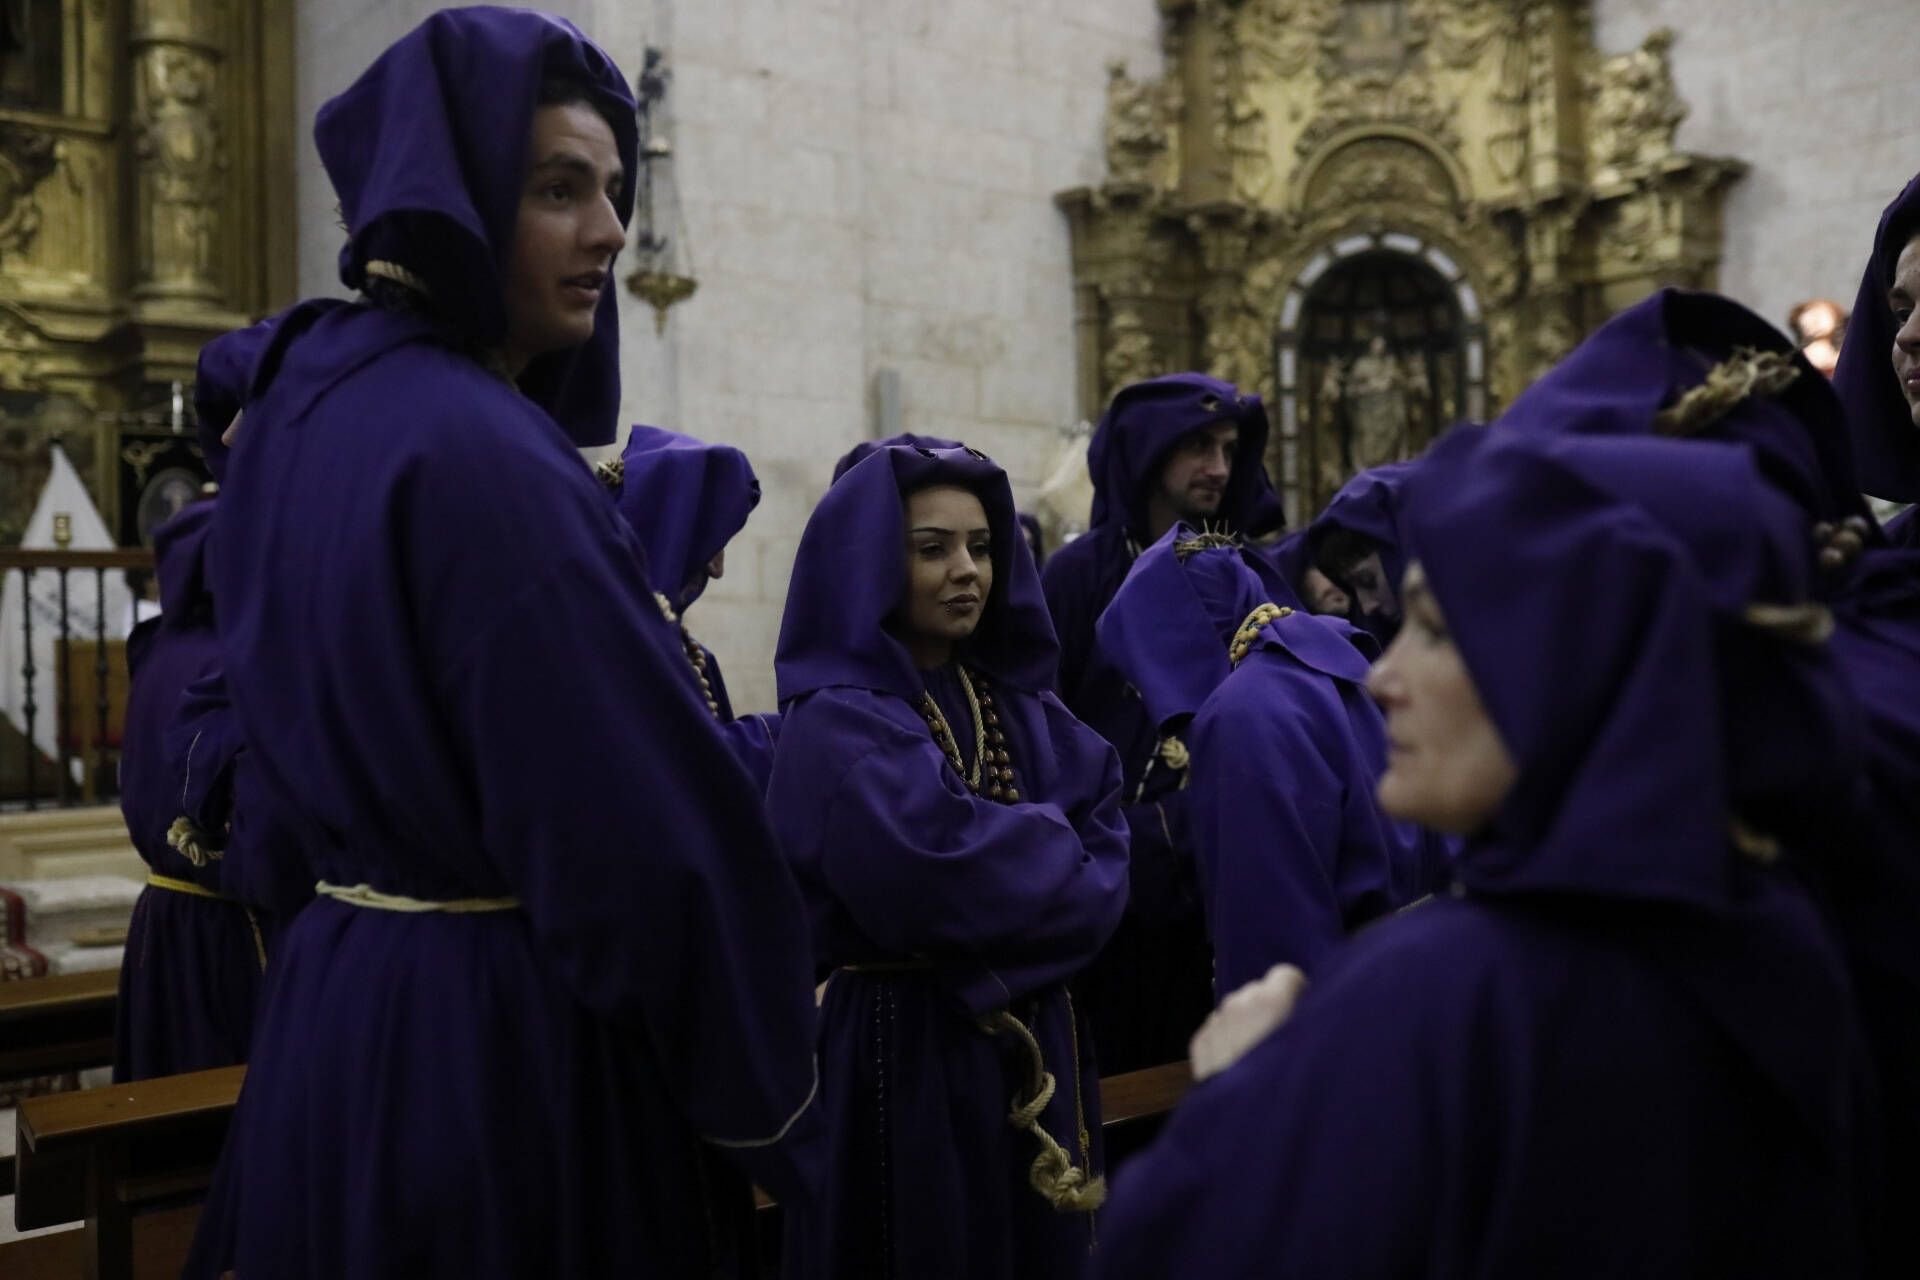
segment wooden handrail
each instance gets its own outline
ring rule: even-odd
[[[119,969],[49,976],[0,984],[0,1082],[109,1065],[113,1057]]]
[[[155,562],[153,550],[145,548],[118,548],[106,550],[64,550],[17,548],[0,548],[0,573],[16,569],[73,569],[153,569]]]

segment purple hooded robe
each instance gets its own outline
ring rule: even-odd
[[[825,1194],[817,1209],[786,1216],[787,1273],[792,1277],[1053,1278],[1078,1275],[1096,1240],[1092,1213],[1056,1210],[1029,1181],[1042,1141],[1008,1121],[1015,1100],[1032,1098],[1032,1051],[1003,1019],[989,1032],[982,1022],[1008,1012],[1027,1029],[1056,1088],[1036,1119],[1082,1173],[1100,1168],[1098,1078],[1064,983],[1097,954],[1124,910],[1127,837],[1118,807],[1118,765],[1110,745],[1070,715],[1051,691],[1057,647],[1003,471],[973,450],[893,447],[877,450],[832,485],[809,519],[798,550],[775,664],[784,719],[767,805],[809,904],[818,969],[827,976],[820,1026],[821,1087],[832,1129]],[[988,685],[1019,798],[1005,804],[969,789],[931,734],[921,700],[933,696],[972,767],[975,721],[952,666],[923,673],[888,628],[907,578],[903,493],[934,483],[958,484],[978,494],[991,524],[993,580],[981,622],[956,658]]]
[[[1439,887],[1448,864],[1441,839],[1381,815],[1373,794],[1387,755],[1382,717],[1365,688],[1373,642],[1343,621],[1312,616],[1275,582],[1266,564],[1238,546],[1181,551],[1195,532],[1181,523],[1140,556],[1098,624],[1101,649],[1121,668],[1164,733],[1183,734],[1187,751],[1190,826],[1218,995],[1224,996],[1284,961],[1310,973],[1358,927]],[[1239,662],[1229,657],[1238,632],[1261,605],[1288,610],[1256,628]]]
[[[1899,255],[1920,230],[1920,176],[1915,176],[1885,210],[1880,219],[1834,373],[1833,386],[1846,407],[1859,483],[1866,492],[1897,502],[1920,503],[1920,431],[1890,363],[1898,327],[1887,300]],[[1889,533],[1904,546],[1920,542],[1920,529],[1909,511],[1889,524]]]
[[[239,767],[240,737],[224,704],[200,694],[219,685],[218,641],[206,557],[215,504],[205,501],[189,507],[155,533],[164,613],[137,629],[129,645],[130,691],[120,775],[122,811],[137,850],[156,876],[197,885],[214,897],[153,885],[143,891],[130,922],[116,1010],[115,1081],[126,1081],[214,1068],[246,1061],[261,979],[284,921],[311,896],[312,880],[288,840],[264,838],[267,823],[235,814],[234,783]],[[226,451],[218,439],[239,408],[259,354],[273,331],[273,320],[213,340],[201,352],[195,386],[199,444],[217,483],[225,478]],[[192,825],[188,840],[168,838],[182,820]]]
[[[1334,579],[1351,600],[1349,620],[1373,636],[1382,647],[1391,642],[1402,620],[1397,598],[1408,557],[1396,512],[1400,489],[1415,461],[1402,461],[1375,467],[1355,475],[1338,491],[1305,532],[1304,562],[1311,563],[1328,534],[1337,529],[1359,534],[1378,546],[1385,588],[1380,609],[1367,610],[1362,603],[1362,594],[1351,582]]]
[[[272,970],[247,1075],[187,1274],[349,1276],[705,1275],[732,1270],[746,1244],[749,1175],[788,1204],[806,1202],[816,1083],[804,913],[756,794],[685,675],[686,659],[642,569],[642,552],[574,447],[610,438],[618,396],[614,295],[606,293],[590,343],[530,363],[516,390],[468,353],[497,343],[505,325],[499,283],[520,200],[530,125],[542,76],[569,73],[606,109],[629,180],[636,171],[632,100],[613,62],[568,23],[529,12],[472,7],[433,15],[321,110],[315,133],[350,230],[342,278],[359,287],[371,260],[396,261],[424,282],[434,314],[340,305],[285,342],[254,387],[215,528],[213,567],[227,685],[257,783],[298,822],[316,879],[424,902],[510,909],[380,909],[322,894],[289,927]]]
[[[1193,1016],[1207,1003],[1203,926],[1195,893],[1184,774],[1168,768],[1158,755],[1159,733],[1142,700],[1098,644],[1096,626],[1146,540],[1147,499],[1172,448],[1197,430],[1228,421],[1239,426],[1238,451],[1220,507],[1218,523],[1243,533],[1256,518],[1272,524],[1276,503],[1263,463],[1269,423],[1259,398],[1204,374],[1182,373],[1134,384],[1118,392],[1088,447],[1094,494],[1089,530],[1050,554],[1042,581],[1060,646],[1059,693],[1070,711],[1112,743],[1120,756],[1131,840],[1131,888],[1128,913],[1105,955],[1074,984],[1092,1023],[1103,1072],[1126,1071],[1184,1059]]]
[[[729,446],[705,443],[689,435],[649,426],[635,424],[624,452],[620,477],[612,486],[615,504],[635,532],[644,551],[649,578],[660,583],[679,621],[690,664],[697,648],[701,665],[692,670],[738,758],[764,790],[771,770],[780,717],[769,713],[735,717],[717,658],[687,629],[686,612],[704,591],[710,579],[706,567],[744,527],[761,496],[760,485],[745,454]]]
[[[1790,797],[1773,817],[1823,853],[1813,870],[1844,945],[1884,1094],[1885,1183],[1890,1204],[1920,1200],[1920,1018],[1920,947],[1912,923],[1920,914],[1920,721],[1920,549],[1891,542],[1869,523],[1865,550],[1854,563],[1824,572],[1817,590],[1832,606],[1837,627],[1829,646],[1865,712],[1867,732],[1864,767],[1844,813]],[[1799,374],[1776,394],[1746,398],[1695,433],[1749,447],[1770,484],[1800,507],[1807,524],[1869,518],[1855,470],[1856,449],[1872,464],[1876,492],[1898,475],[1898,443],[1868,428],[1877,421],[1903,435],[1913,429],[1885,359],[1893,339],[1886,327],[1870,384],[1858,362],[1831,384],[1800,357],[1787,337],[1737,303],[1709,294],[1665,291],[1617,316],[1513,404],[1502,421],[1527,430],[1585,434],[1643,434],[1654,429],[1654,413],[1703,381],[1707,368],[1742,348],[1788,356]],[[1875,1274],[1906,1276],[1920,1271],[1920,1246],[1897,1228],[1876,1238]],[[1864,321],[1868,334],[1886,311],[1882,284]],[[1896,226],[1902,202],[1914,201],[1912,187],[1883,222]]]
[[[1801,1276],[1857,1273],[1863,1067],[1840,955],[1792,871],[1736,853],[1729,838],[1730,730],[1744,719],[1716,672],[1717,643],[1746,599],[1789,605],[1805,596],[1811,556],[1798,515],[1764,490],[1747,455],[1721,445],[1657,444],[1685,452],[1650,472],[1646,454],[1610,478],[1690,496],[1703,555],[1646,512],[1587,479],[1556,442],[1472,427],[1443,438],[1409,482],[1404,516],[1449,632],[1519,771],[1510,792],[1458,858],[1458,890],[1366,930],[1328,964],[1280,1030],[1189,1096],[1156,1146],[1120,1174],[1098,1273],[1109,1280],[1137,1277]],[[1783,671],[1844,735],[1848,695],[1817,648],[1784,657]],[[1841,779],[1821,755],[1846,744],[1774,718],[1761,753]]]

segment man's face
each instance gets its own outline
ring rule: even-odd
[[[1319,615],[1331,615],[1345,617],[1351,608],[1351,601],[1341,587],[1314,566],[1308,565],[1303,576],[1303,588],[1304,602],[1312,613]]]
[[[1226,488],[1239,447],[1239,429],[1234,423],[1220,423],[1196,430],[1174,445],[1162,464],[1159,481],[1159,495],[1180,519],[1194,523],[1211,520],[1219,515]]]
[[[596,110],[583,103],[539,107],[534,116],[529,147],[529,171],[522,193],[504,290],[508,327],[505,355],[516,374],[534,357],[585,343],[593,334],[596,310],[610,279],[611,263],[625,242],[615,203],[625,181],[612,129]]]
[[[1891,357],[1895,374],[1915,425],[1920,426],[1920,307],[1915,304],[1920,301],[1920,236],[1915,236],[1898,257],[1888,299],[1897,328]]]

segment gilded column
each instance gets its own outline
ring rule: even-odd
[[[226,163],[218,115],[222,50],[203,0],[136,0],[129,35],[132,82],[130,127],[139,204],[134,294],[138,298],[218,306],[224,292],[215,263],[214,246],[218,242]]]

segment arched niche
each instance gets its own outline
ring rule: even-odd
[[[1488,404],[1487,326],[1482,300],[1461,263],[1443,247],[1407,230],[1349,235],[1322,245],[1291,277],[1280,300],[1274,330],[1276,429],[1269,463],[1290,512],[1300,519],[1319,509],[1343,480],[1359,469],[1414,454],[1455,419],[1484,419]],[[1406,427],[1396,440],[1382,428],[1393,396],[1382,384],[1382,359],[1396,364]],[[1338,368],[1338,390],[1330,390],[1329,368]]]

